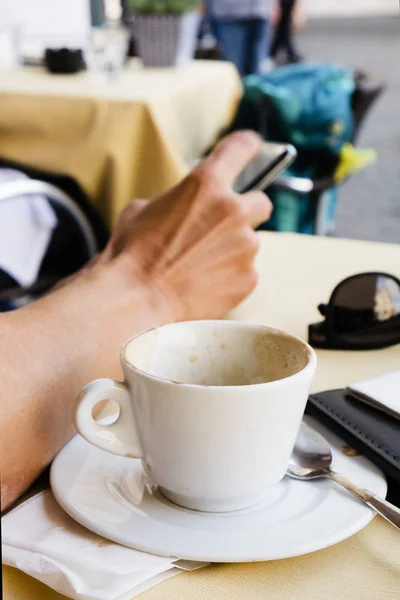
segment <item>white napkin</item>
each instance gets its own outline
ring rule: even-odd
[[[22,286],[30,286],[35,282],[50,241],[53,231],[57,224],[56,214],[46,198],[40,195],[31,195],[18,197],[0,203],[0,267],[18,282]],[[24,173],[11,169],[0,169],[0,183],[20,180],[29,179]]]
[[[358,400],[363,401],[384,412],[388,413],[393,416],[400,419],[400,370],[398,371],[390,372],[380,376],[358,382],[351,385],[348,388]]]
[[[130,600],[147,589],[183,571],[194,570],[207,564],[162,557],[134,550],[111,542],[91,532],[77,523],[64,512],[54,498],[50,490],[38,494],[25,502],[2,518],[3,563],[16,568],[39,580],[60,593],[70,598],[78,600]]]

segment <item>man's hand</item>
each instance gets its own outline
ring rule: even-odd
[[[264,194],[255,192],[240,196],[232,192],[232,183],[248,161],[261,150],[261,140],[253,133],[240,133],[226,138],[204,162],[179,185],[143,208],[135,201],[125,210],[106,250],[65,284],[25,308],[0,315],[0,377],[2,384],[0,403],[0,460],[2,508],[6,508],[29,486],[73,433],[71,418],[73,402],[82,386],[98,377],[120,377],[118,356],[121,345],[130,337],[143,330],[175,320],[213,318],[224,315],[252,290],[256,282],[253,261],[258,246],[253,228],[270,216],[271,204]]]
[[[147,286],[162,296],[170,307],[173,320],[186,320],[222,317],[251,292],[257,282],[253,262],[259,244],[253,228],[269,218],[272,208],[270,201],[262,192],[251,192],[241,196],[233,192],[232,186],[236,178],[249,161],[261,151],[262,141],[256,134],[249,132],[239,132],[227,137],[216,148],[196,169],[177,186],[159,197],[138,212],[138,203],[132,203],[123,211],[119,223],[101,261],[117,264],[129,283],[138,278]]]

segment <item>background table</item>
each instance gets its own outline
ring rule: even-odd
[[[398,600],[400,587],[400,533],[377,516],[365,529],[347,540],[334,546],[306,556],[271,562],[236,565],[213,565],[207,568],[175,577],[140,595],[141,600]],[[260,281],[256,290],[229,318],[275,326],[304,338],[309,323],[320,320],[317,305],[328,300],[333,287],[344,277],[362,271],[385,271],[400,276],[400,246],[283,234],[260,234],[262,244],[257,263]],[[353,381],[400,368],[400,345],[383,350],[360,352],[318,351],[319,364],[313,387],[314,391],[344,386]],[[61,596],[12,568],[4,568],[4,600],[62,600]]]
[[[33,68],[0,73],[0,156],[36,168],[72,176],[80,183],[110,224],[114,223],[117,215],[132,197],[152,197],[178,182],[186,172],[188,163],[201,156],[232,118],[241,94],[241,82],[235,69],[229,62],[197,61],[179,69],[142,69],[133,61],[117,80],[108,82],[94,79],[92,75],[85,73],[69,76],[51,75],[41,69]]]

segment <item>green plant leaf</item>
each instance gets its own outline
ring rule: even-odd
[[[200,0],[128,0],[128,7],[132,12],[151,14],[180,14],[191,11],[196,10],[200,7]]]

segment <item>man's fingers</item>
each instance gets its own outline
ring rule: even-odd
[[[240,204],[248,216],[248,220],[253,228],[257,227],[262,223],[270,219],[273,209],[273,205],[267,196],[262,191],[252,191],[238,196]]]
[[[130,203],[127,209],[125,209],[127,213],[129,210],[129,217],[131,218],[135,217],[150,204],[151,201],[147,199],[133,199]]]
[[[223,139],[215,148],[209,156],[202,161],[198,168],[201,169],[211,167],[216,176],[230,186],[232,185],[238,176],[248,163],[261,152],[263,142],[261,137],[256,133],[252,131],[240,131],[232,134]]]

